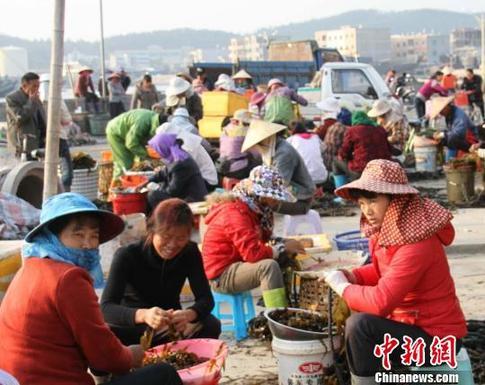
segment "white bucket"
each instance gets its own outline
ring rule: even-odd
[[[312,385],[319,385],[324,383],[323,378],[327,368],[333,365],[333,355],[330,346],[330,339],[305,341],[292,341],[279,339],[273,336],[272,345],[273,352],[278,362],[278,376],[280,385],[295,385],[299,384]],[[335,349],[340,348],[340,337],[334,335],[333,340]]]
[[[436,162],[437,146],[425,146],[423,147],[414,147],[415,160],[416,164],[416,171],[423,172],[436,172]]]

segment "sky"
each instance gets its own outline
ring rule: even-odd
[[[184,0],[178,1],[156,0],[102,0],[104,13],[104,31],[105,37],[135,32],[142,32],[180,28],[186,28],[220,30],[238,33],[250,33],[258,29],[334,15],[356,9],[377,9],[383,11],[426,8],[452,10],[462,12],[485,12],[485,0],[460,0],[457,6],[458,0],[406,0],[405,2],[392,0],[298,0],[297,2],[289,0],[247,0],[241,1],[217,0]],[[49,38],[51,34],[54,0],[0,0],[0,33],[30,39]],[[72,40],[86,40],[93,41],[99,38],[99,0],[66,0],[65,23],[65,38]]]

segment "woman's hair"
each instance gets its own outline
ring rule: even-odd
[[[193,224],[194,218],[191,209],[185,201],[177,198],[170,198],[159,203],[147,221],[147,235],[145,243],[145,246],[149,246],[153,241],[154,234],[165,232],[168,228],[180,226],[186,226],[189,231]]]
[[[151,75],[147,74],[146,73],[143,77],[143,80],[147,82],[151,82],[150,83],[152,82],[152,78]]]
[[[357,200],[361,198],[372,199],[374,199],[378,197],[378,195],[386,195],[384,194],[380,194],[375,192],[359,189],[349,189],[349,194],[352,200]]]
[[[74,214],[63,216],[54,220],[54,221],[50,223],[47,227],[51,232],[57,236],[61,233],[63,229],[67,227],[71,221],[75,221],[78,226],[97,224],[96,226],[99,227],[100,222],[99,215],[92,213],[81,213],[74,215]]]
[[[438,70],[438,71],[435,72],[431,77],[431,79],[435,80],[438,76],[444,75],[444,73],[443,72]]]
[[[301,120],[297,119],[290,121],[288,127],[290,132],[293,134],[307,133],[307,128],[306,130],[305,122]]]

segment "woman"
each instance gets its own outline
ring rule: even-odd
[[[164,201],[158,205],[148,221],[146,238],[139,242],[119,249],[115,254],[101,302],[102,309],[107,322],[123,343],[130,344],[138,341],[148,326],[156,331],[151,345],[156,346],[169,340],[175,334],[183,338],[218,338],[221,330],[220,322],[210,314],[214,304],[212,294],[203,268],[202,259],[197,244],[189,240],[193,223],[192,212],[186,203],[179,199],[173,198]],[[180,294],[187,278],[195,298],[195,304],[183,310],[180,303]]]
[[[361,227],[366,236],[370,238],[369,244],[373,263],[348,271],[332,271],[324,279],[346,302],[355,313],[347,320],[345,331],[347,357],[353,379],[352,384],[374,384],[374,374],[381,369],[381,359],[374,356],[374,347],[383,342],[383,337],[386,332],[403,342],[403,336],[408,336],[415,340],[421,337],[426,344],[426,362],[429,366],[431,344],[435,335],[440,338],[451,336],[457,338],[456,351],[461,347],[461,340],[467,333],[465,319],[458,300],[444,248],[452,243],[454,236],[454,229],[451,223],[452,216],[450,212],[431,200],[420,198],[417,190],[409,185],[405,172],[397,163],[386,160],[376,160],[369,162],[360,179],[335,190],[341,198],[357,201],[362,211]],[[402,348],[396,348],[390,357],[393,367],[401,365]]]
[[[150,178],[148,182],[153,182],[159,184],[159,189],[149,192],[148,197],[149,205],[152,211],[156,207],[158,203],[171,197],[177,197],[192,202],[202,201],[207,193],[207,188],[200,172],[199,168],[194,160],[187,152],[182,149],[183,141],[174,134],[167,134],[159,133],[148,142],[149,146],[155,150],[166,164],[164,168]]]
[[[249,150],[253,150],[261,155],[264,164],[268,166],[273,166],[279,173],[283,179],[286,185],[290,185],[293,192],[297,199],[295,202],[286,201],[280,201],[275,211],[283,214],[294,215],[299,215],[306,214],[309,210],[311,205],[311,201],[315,191],[315,185],[302,158],[295,149],[282,136],[287,126],[268,122],[262,120],[252,119],[250,126],[242,147],[241,151],[245,152]]]
[[[292,240],[271,240],[273,228],[273,211],[279,202],[294,201],[294,197],[284,186],[283,180],[276,170],[266,166],[258,166],[251,171],[249,178],[241,181],[230,194],[213,194],[208,198],[210,209],[205,221],[207,226],[202,246],[202,252],[205,271],[213,289],[223,293],[237,293],[261,287],[265,307],[281,307],[287,305],[282,273],[277,260],[304,251],[299,242]]]
[[[121,114],[125,112],[125,110],[123,102],[123,98],[125,94],[125,90],[121,82],[121,75],[117,73],[113,73],[108,77],[109,83],[108,82],[109,102],[109,109],[110,115],[112,119]]]
[[[136,84],[135,91],[132,97],[131,105],[131,109],[141,108],[151,110],[153,105],[159,102],[159,95],[154,84],[152,82],[152,78],[149,74],[145,74],[140,82]]]
[[[72,384],[91,385],[95,383],[87,370],[89,366],[101,370],[118,374],[128,373],[131,368],[140,366],[144,353],[139,345],[123,346],[105,324],[93,286],[100,286],[103,282],[98,246],[120,234],[124,227],[123,220],[110,212],[98,210],[94,204],[81,195],[73,193],[64,193],[52,197],[44,203],[41,214],[41,223],[26,236],[22,252],[24,264],[11,283],[0,308],[0,367],[15,376],[20,383],[41,385]],[[168,364],[143,368],[107,383],[112,385],[135,384],[182,384],[178,375]]]
[[[435,93],[443,97],[448,95],[448,91],[443,88],[440,84],[443,78],[444,73],[440,71],[436,71],[423,85],[419,90],[416,95],[415,102],[415,106],[417,114],[418,119],[422,119],[425,117],[426,109],[426,103]]]
[[[317,134],[308,132],[304,121],[291,121],[289,127],[291,135],[287,140],[297,151],[302,158],[308,170],[313,181],[317,185],[322,185],[327,179],[328,173],[323,161],[322,154],[322,143]]]

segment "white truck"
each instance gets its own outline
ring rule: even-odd
[[[300,106],[300,112],[304,118],[317,121],[320,120],[321,111],[316,107],[316,103],[322,100],[332,96],[339,100],[341,106],[345,106],[351,110],[370,108],[373,102],[378,99],[390,99],[391,93],[388,87],[382,78],[371,65],[362,63],[346,62],[331,62],[323,65],[312,81],[312,87],[304,87],[298,89],[298,93],[304,97],[309,101],[309,105],[305,107]]]

